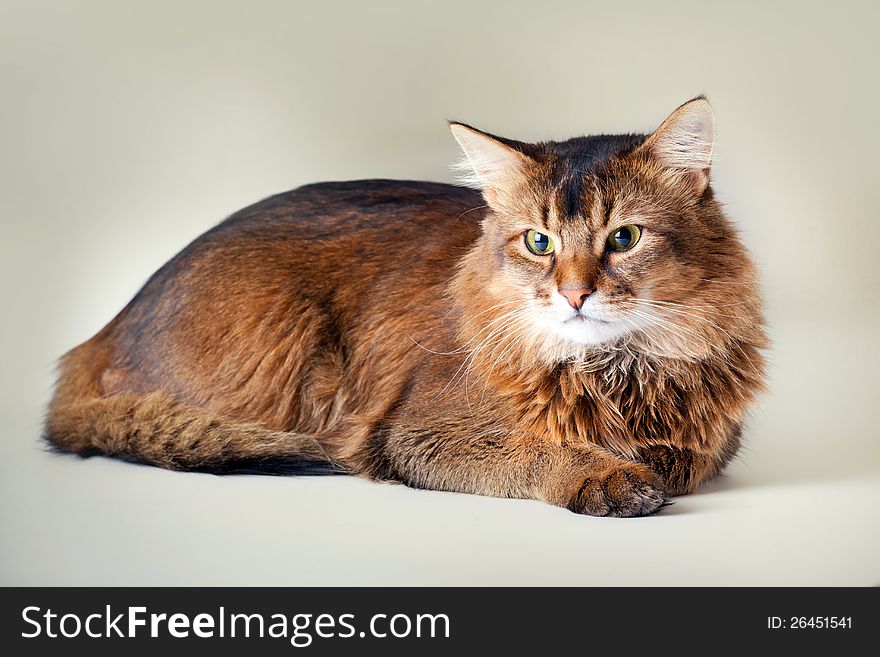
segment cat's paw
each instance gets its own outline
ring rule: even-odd
[[[568,504],[568,508],[577,513],[598,516],[628,517],[648,515],[657,511],[668,502],[668,498],[662,479],[644,465],[627,463],[599,473],[587,475]]]

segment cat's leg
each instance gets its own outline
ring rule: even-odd
[[[537,499],[566,508],[577,513],[600,516],[638,516],[654,513],[666,503],[667,495],[661,479],[645,465],[624,460],[600,448],[587,445],[573,446],[550,444],[542,438],[516,431],[506,431],[491,427],[467,426],[446,419],[430,430],[409,426],[396,426],[384,436],[368,440],[362,447],[359,460],[363,465],[358,469],[373,477],[399,480],[414,487],[505,497]]]
[[[732,457],[736,449],[728,447],[726,449],[713,452],[661,444],[641,446],[638,450],[638,460],[647,465],[662,478],[669,494],[675,496],[691,493],[701,484],[717,475]]]
[[[541,499],[567,508],[575,512],[591,515],[625,517],[647,515],[655,512],[667,503],[667,492],[662,480],[649,467],[616,458],[597,448],[561,448],[561,459],[548,472],[541,490]]]

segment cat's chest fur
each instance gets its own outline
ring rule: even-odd
[[[627,456],[634,456],[639,446],[662,443],[697,449],[706,448],[724,441],[742,419],[736,404],[726,402],[740,396],[741,386],[734,373],[716,363],[658,360],[631,355],[607,358],[600,366],[566,362],[537,372],[501,375],[495,379],[496,388],[518,411],[517,421],[522,428],[562,444],[593,443]]]

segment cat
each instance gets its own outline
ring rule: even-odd
[[[464,154],[469,186],[385,180],[311,184],[244,208],[198,238],[155,273],[127,306],[96,335],[61,358],[58,383],[46,417],[45,436],[54,448],[82,455],[105,454],[172,469],[221,473],[349,473],[428,489],[541,500],[585,515],[648,516],[720,472],[738,450],[744,416],[763,387],[766,340],[755,267],[714,197],[710,181],[715,113],[702,95],[677,108],[651,135],[594,136],[531,144],[496,136],[456,121],[449,125]]]

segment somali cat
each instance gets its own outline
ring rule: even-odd
[[[194,241],[152,276],[135,298],[97,335],[65,355],[45,429],[52,446],[82,455],[103,453],[178,470],[285,473],[347,472],[422,488],[541,500],[584,514],[618,516],[648,515],[718,473],[737,452],[745,412],[762,386],[765,339],[753,265],[713,196],[709,180],[715,128],[712,109],[702,96],[678,108],[653,134],[581,137],[562,142],[530,144],[494,136],[455,121],[450,128],[464,151],[475,189],[434,183],[379,180],[309,185],[265,200],[237,213]]]

